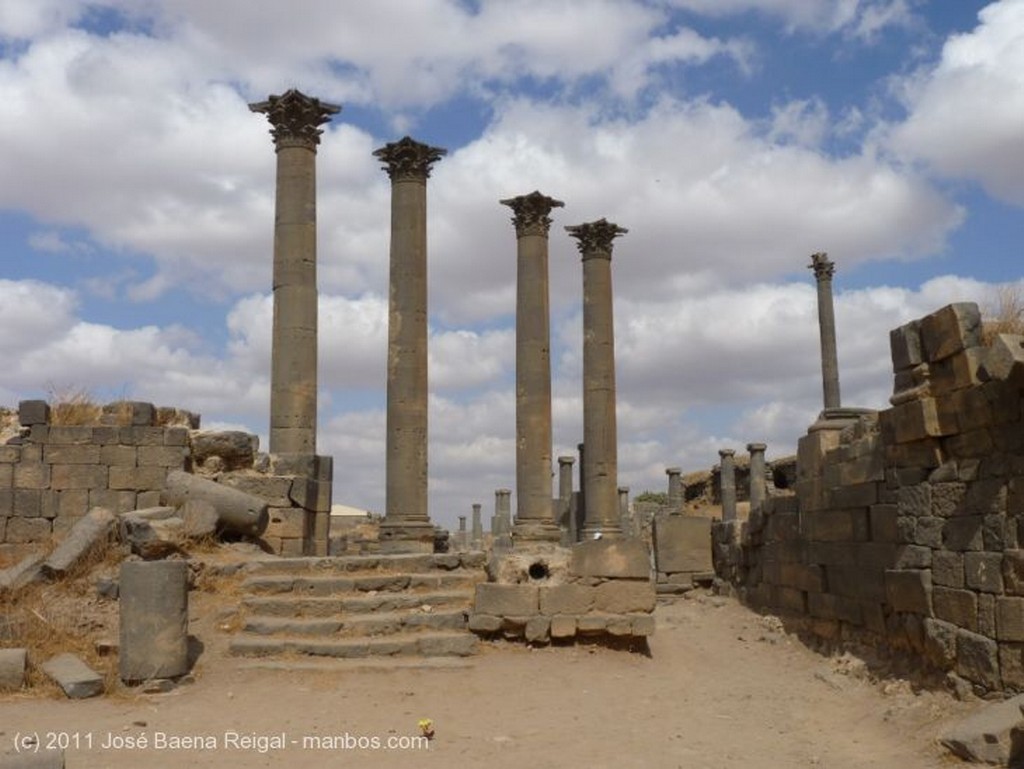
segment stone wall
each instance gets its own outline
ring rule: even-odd
[[[0,559],[10,562],[50,544],[95,506],[119,513],[159,506],[167,475],[170,470],[191,471],[267,499],[271,522],[262,540],[269,549],[280,554],[326,554],[331,496],[331,457],[259,454],[257,437],[240,432],[206,433],[198,431],[199,415],[175,409],[160,409],[144,402],[117,402],[103,407],[95,424],[67,425],[51,423],[51,409],[45,401],[24,401],[19,404],[20,433],[0,447]]]
[[[804,630],[830,640],[857,638],[912,654],[936,669],[954,672],[984,690],[1024,690],[1024,557],[1018,525],[1024,514],[1024,431],[1020,415],[1024,384],[1024,337],[998,336],[990,346],[982,346],[980,317],[976,305],[957,303],[891,332],[895,385],[890,409],[818,421],[799,442],[796,494],[770,496],[762,512],[754,511],[746,523],[716,524],[713,530],[715,566],[719,576],[732,582],[744,601],[799,621]]]

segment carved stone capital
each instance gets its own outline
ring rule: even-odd
[[[517,237],[523,237],[529,235],[548,236],[552,219],[548,216],[553,208],[565,206],[563,202],[544,195],[537,190],[529,194],[498,201],[503,205],[509,206],[513,209],[514,215],[512,221],[515,225]]]
[[[266,101],[248,104],[251,111],[265,114],[272,126],[271,132],[277,149],[297,146],[315,151],[323,131],[318,126],[329,121],[332,116],[340,111],[341,107],[305,95],[295,89],[291,89],[281,95],[270,95]]]
[[[381,160],[384,168],[392,181],[426,181],[430,174],[432,164],[447,154],[447,150],[420,143],[407,136],[398,141],[390,143],[374,151],[373,155]]]
[[[808,267],[813,270],[816,280],[820,281],[825,280],[831,280],[833,276],[835,268],[835,263],[828,259],[827,253],[823,252],[812,254],[811,263]]]
[[[565,227],[566,231],[573,237],[578,239],[578,247],[584,260],[592,258],[601,258],[610,259],[612,251],[612,242],[615,237],[627,233],[627,229],[621,227],[603,218],[594,222]]]

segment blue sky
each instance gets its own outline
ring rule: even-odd
[[[563,226],[605,217],[631,230],[616,242],[614,271],[619,394],[620,482],[637,490],[664,488],[663,467],[709,468],[721,448],[766,440],[769,458],[789,454],[821,405],[811,252],[827,250],[838,265],[835,284],[843,403],[882,408],[891,392],[887,330],[953,300],[991,303],[1000,284],[1019,282],[1024,215],[1024,0],[925,2],[914,0],[383,0],[379,2],[198,0],[6,0],[0,7],[0,276],[0,403],[83,387],[101,399],[125,396],[201,411],[206,427],[244,427],[265,436],[267,424],[274,153],[265,121],[245,104],[294,87],[344,107],[327,128],[318,156],[321,365],[320,451],[335,456],[335,501],[381,510],[383,501],[388,208],[388,181],[370,152],[405,134],[449,150],[429,184],[431,367],[430,455],[431,515],[449,526],[477,500],[489,508],[496,487],[514,487],[514,231],[499,199],[538,190],[565,201],[550,232],[555,454],[569,452],[581,438],[579,260]]]

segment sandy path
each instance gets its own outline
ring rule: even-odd
[[[367,670],[345,664],[332,670],[254,670],[241,660],[220,657],[224,638],[204,631],[208,647],[193,683],[165,695],[118,695],[78,702],[9,697],[0,701],[0,747],[7,748],[18,732],[78,732],[80,746],[91,738],[93,747],[68,750],[68,769],[135,767],[477,767],[544,769],[548,767],[683,767],[687,769],[926,768],[957,765],[936,746],[935,737],[945,722],[970,708],[942,694],[913,694],[903,683],[876,684],[840,673],[833,664],[730,600],[702,596],[660,607],[650,657],[596,647],[530,649],[514,645],[487,645],[482,655],[450,667]],[[343,736],[381,739],[418,734],[417,720],[432,718],[437,732],[428,750],[345,749]],[[262,752],[224,744],[226,731],[266,738],[284,733],[285,747]],[[193,735],[217,746],[200,749],[153,747],[159,731],[173,738]],[[144,749],[104,749],[108,733],[118,738],[145,736],[150,742]],[[317,750],[302,739],[338,735],[340,744]]]

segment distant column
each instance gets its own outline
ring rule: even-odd
[[[811,255],[812,263],[808,266],[813,270],[817,286],[817,294],[824,401],[824,409],[836,409],[840,407],[840,393],[832,283],[835,265],[824,252]]]
[[[730,449],[720,449],[719,453],[720,457],[720,486],[723,521],[730,521],[736,519],[736,508],[737,504],[735,479],[734,450]]]
[[[630,536],[632,531],[632,521],[629,509],[629,492],[630,490],[628,486],[619,486],[617,490],[618,492],[619,514],[620,526],[622,533],[626,536]]]
[[[466,516],[458,516],[459,526],[456,542],[456,545],[458,549],[462,550],[467,548],[467,543]]]
[[[681,478],[681,468],[677,467],[670,467],[665,470],[668,477],[668,504],[673,512],[681,511],[684,503],[684,496]]]
[[[496,489],[495,494],[495,519],[492,528],[492,533],[494,537],[493,544],[494,549],[501,551],[509,550],[511,543],[511,522],[510,489]]]
[[[559,472],[559,523],[562,530],[561,543],[568,546],[575,542],[575,525],[573,505],[573,465],[576,459],[572,456],[558,456]]]
[[[270,123],[277,156],[273,272],[273,308],[269,452],[315,454],[317,419],[317,326],[318,300],[316,270],[316,151],[323,131],[318,127],[340,111],[340,107],[312,98],[292,89],[281,95],[270,95],[266,101],[249,104],[250,111],[265,114]]]
[[[516,483],[517,507],[513,536],[518,541],[557,541],[560,531],[553,517],[551,481],[552,462],[551,389],[548,269],[548,235],[551,222],[550,211],[565,204],[535,191],[529,194],[499,201],[512,208],[517,238],[516,375]]]
[[[427,413],[428,397],[427,352],[427,247],[426,184],[432,167],[447,151],[405,138],[376,150],[373,154],[382,161],[392,183],[386,449],[386,508],[380,531],[381,541],[392,551],[432,549],[433,529],[429,519],[427,497]]]
[[[481,503],[474,503],[472,506],[472,517],[471,544],[474,550],[482,548],[483,536],[481,513]]]
[[[628,230],[602,219],[594,222],[566,227],[571,236],[577,238],[583,265],[583,375],[584,443],[586,447],[584,462],[584,482],[586,509],[583,536],[588,539],[598,534],[606,538],[622,537],[619,522],[617,492],[617,440],[612,280],[611,271],[612,240]]]
[[[766,443],[755,442],[746,444],[750,459],[749,470],[749,499],[751,512],[762,509],[767,493],[765,455]]]

